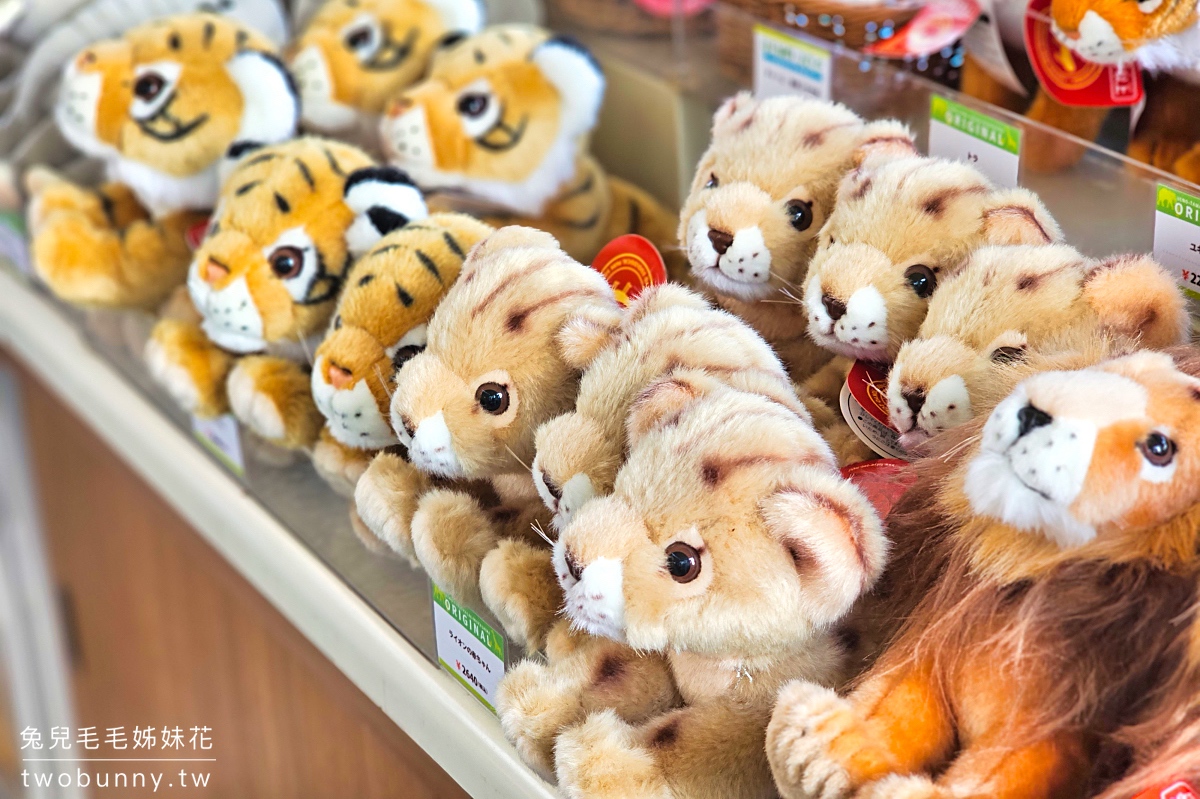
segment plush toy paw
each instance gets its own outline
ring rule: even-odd
[[[35,165],[26,175],[25,181],[30,197],[26,218],[29,233],[35,234],[44,227],[49,219],[57,213],[72,212],[81,214],[97,228],[108,224],[101,198],[96,192],[79,187],[51,170]]]
[[[833,690],[813,683],[795,682],[783,687],[767,730],[766,741],[767,754],[780,794],[786,799],[838,799],[849,795],[852,787],[850,775],[842,764],[829,755],[830,744],[854,723],[850,702],[837,696]]]
[[[856,793],[854,799],[953,799],[953,792],[937,785],[925,775],[891,775],[867,784]]]
[[[282,447],[296,449],[311,448],[321,428],[322,419],[311,396],[310,380],[298,364],[283,359],[267,356],[251,356],[240,359],[229,375],[227,389],[230,408],[234,414],[252,432]]]
[[[1172,171],[1184,179],[1194,183],[1200,182],[1200,145],[1196,145],[1191,148],[1184,154],[1175,160],[1172,166]]]
[[[164,319],[155,326],[144,348],[144,359],[151,375],[185,411],[208,419],[229,412],[225,389],[225,383],[232,360],[228,354],[213,345],[198,326],[172,319]]]
[[[496,546],[496,538],[490,519],[474,498],[464,492],[447,489],[435,489],[422,496],[412,520],[412,542],[417,558],[435,583],[460,602],[473,603],[480,599],[479,581],[480,569],[485,556]]]
[[[555,675],[552,667],[530,660],[524,660],[509,671],[500,684],[497,695],[497,713],[506,738],[514,745],[524,762],[549,780],[554,776],[554,746],[558,734],[566,728],[581,721],[583,714],[576,682]]]
[[[314,445],[312,455],[314,467],[322,479],[334,489],[336,493],[347,498],[353,498],[356,484],[369,465],[375,453],[374,451],[350,448],[333,438],[325,427]]]
[[[414,567],[418,565],[412,540],[411,525],[422,492],[427,486],[427,479],[409,463],[391,452],[378,453],[355,485],[354,495],[356,511],[362,523],[377,539],[408,560]]]
[[[521,642],[527,650],[540,650],[562,604],[562,594],[554,575],[551,552],[544,548],[535,548],[522,541],[502,540],[497,547],[486,554],[480,567],[479,582],[482,599],[502,624],[511,637]]]
[[[638,743],[637,729],[621,720],[614,711],[602,711],[591,715],[581,724],[565,731],[560,735],[554,751],[559,788],[565,796],[576,799],[670,799],[673,795],[651,753]]]

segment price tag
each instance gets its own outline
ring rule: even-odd
[[[496,631],[471,610],[460,605],[435,584],[432,587],[435,636],[438,659],[441,667],[453,676],[473,694],[488,710],[495,713],[494,705],[497,688],[505,673],[505,640],[502,634]]]
[[[232,472],[241,477],[245,472],[239,425],[235,417],[229,413],[209,420],[192,416],[192,427],[194,436]]]
[[[1174,275],[1184,294],[1188,299],[1193,319],[1200,319],[1200,199],[1183,191],[1159,183],[1157,188],[1153,251],[1155,259]]]
[[[776,96],[795,95],[807,95],[823,100],[831,99],[832,56],[828,50],[759,24],[754,27],[754,90],[757,97],[763,99]]]
[[[931,98],[931,115],[929,139],[929,155],[966,162],[972,165],[998,185],[1004,187],[1016,187],[1019,167],[1020,130],[960,104],[935,94]]]

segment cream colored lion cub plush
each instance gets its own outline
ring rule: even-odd
[[[805,284],[803,300],[811,339],[834,354],[869,361],[891,363],[903,343],[916,335],[937,285],[959,269],[971,251],[986,244],[1046,244],[1061,240],[1061,230],[1034,194],[1024,189],[998,190],[978,171],[963,163],[923,157],[907,157],[864,165],[847,175],[838,189],[837,203],[825,226]]]
[[[739,388],[767,394],[811,422],[808,411],[796,396],[784,367],[766,342],[744,322],[727,312],[712,308],[703,297],[679,285],[666,284],[648,289],[632,302],[623,317],[617,316],[612,327],[597,326],[592,319],[582,320],[569,331],[579,352],[586,341],[597,351],[586,365],[574,409],[541,425],[537,433],[533,470],[535,483],[544,502],[554,514],[554,527],[561,531],[584,502],[609,493],[627,451],[625,420],[638,393],[653,380],[680,368],[702,369]]]
[[[888,380],[889,414],[906,447],[914,447],[932,435],[971,419],[991,403],[979,404],[983,395],[997,401],[1032,369],[1048,365],[1047,358],[1059,368],[1083,368],[1110,351],[1115,353],[1135,347],[1161,348],[1185,342],[1189,323],[1183,299],[1171,275],[1148,256],[1123,256],[1093,261],[1067,245],[983,247],[975,252],[961,271],[944,282],[934,295],[917,338],[902,345]]]
[[[392,423],[411,460],[411,465],[394,456],[377,457],[357,484],[357,510],[366,525],[399,552],[414,554],[437,584],[465,602],[482,596],[514,638],[538,648],[562,603],[547,549],[530,526],[551,523],[535,489],[528,465],[534,456],[534,433],[543,422],[572,408],[579,385],[579,370],[567,331],[588,318],[607,326],[620,313],[612,290],[599,273],[570,259],[550,234],[523,227],[506,227],[491,235],[472,250],[457,283],[446,295],[429,324],[426,349],[407,363],[399,375],[391,406]],[[489,481],[502,503],[499,508],[486,509],[473,495],[435,481]],[[505,599],[512,593],[529,599],[529,607],[516,607]]]
[[[817,233],[832,213],[837,185],[848,170],[870,153],[914,152],[911,134],[897,122],[865,123],[844,106],[794,96],[757,100],[744,91],[725,102],[713,117],[712,142],[698,164],[690,193],[683,206],[679,231],[697,287],[715,293],[720,306],[747,320],[778,352],[794,378],[803,380],[831,357],[808,340],[806,314],[787,300],[797,300],[816,246]],[[786,157],[763,157],[763,153],[787,153]]]
[[[682,704],[632,725],[611,710],[583,708],[577,698],[591,690],[597,673],[573,667],[565,674],[554,661],[540,668],[543,679],[501,692],[501,722],[523,752],[549,750],[545,743],[521,738],[523,733],[558,733],[552,751],[560,788],[567,797],[626,799],[630,797],[765,797],[773,790],[764,747],[765,730],[778,687],[799,675],[831,686],[844,679],[844,651],[832,628],[882,572],[888,546],[874,509],[853,485],[838,476],[831,452],[806,419],[767,396],[735,389],[705,371],[681,369],[651,384],[638,395],[628,420],[630,456],[618,473],[612,494],[581,507],[554,547],[554,563],[566,597],[565,613],[577,628],[667,657]],[[547,731],[538,716],[568,706],[566,726]]]

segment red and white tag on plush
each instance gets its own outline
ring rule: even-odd
[[[895,35],[886,39],[881,39],[866,46],[863,52],[885,58],[903,58],[911,56],[921,57],[933,54],[952,44],[963,36],[980,15],[980,5],[974,0],[931,0]]]
[[[198,249],[204,238],[208,228],[210,220],[207,218],[190,226],[185,232],[185,240],[189,248],[193,251]]]
[[[1163,787],[1152,788],[1139,794],[1133,799],[1200,799],[1200,793],[1186,781],[1181,780]]]
[[[670,0],[634,0],[636,5],[651,15],[659,17],[669,17],[678,12],[686,16],[692,16],[701,12],[713,4],[715,0]]]
[[[612,287],[620,304],[624,307],[646,287],[666,283],[667,277],[664,259],[653,243],[638,234],[626,234],[612,240],[601,249],[592,263],[592,268],[600,272]]]
[[[1140,68],[1134,63],[1102,65],[1086,60],[1057,39],[1052,32],[1049,10],[1051,0],[1030,0],[1026,13],[1024,33],[1027,51],[1040,83],[1053,98],[1064,105],[1094,107],[1133,106],[1142,100],[1144,93]]]
[[[881,518],[885,518],[907,489],[916,483],[917,477],[913,467],[906,461],[898,459],[882,459],[851,464],[841,470],[841,476],[855,484],[863,493],[875,508]]]
[[[856,361],[850,371],[841,392],[840,403],[842,414],[853,432],[876,453],[886,458],[893,458],[907,461],[913,459],[898,443],[899,434],[890,424],[887,402],[887,370],[878,364],[861,361]]]

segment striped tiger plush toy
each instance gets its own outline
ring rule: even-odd
[[[348,275],[328,332],[315,351],[311,381],[313,397],[325,423],[313,454],[315,468],[339,491],[352,497],[355,483],[377,451],[400,443],[389,422],[390,403],[399,370],[426,346],[427,323],[442,298],[457,278],[467,252],[493,229],[469,216],[458,214],[436,214],[390,232],[358,258]]]
[[[311,448],[323,424],[310,389],[309,363],[316,339],[328,324],[353,255],[370,247],[381,235],[427,214],[421,194],[398,169],[376,167],[366,154],[350,146],[314,138],[303,138],[245,153],[227,179],[218,208],[188,271],[187,285],[198,320],[162,319],[154,329],[144,352],[152,374],[187,411],[205,417],[231,412],[252,432],[285,448]]]
[[[669,258],[678,261],[673,218],[655,199],[629,183],[608,175],[587,152],[587,136],[595,125],[605,91],[605,78],[590,53],[575,41],[532,26],[502,25],[445,45],[434,55],[428,79],[397,96],[388,106],[380,129],[387,158],[410,173],[423,189],[447,194],[437,198],[497,225],[519,224],[540,228],[553,234],[569,255],[587,264],[610,239],[625,233],[639,233],[654,242]]]
[[[451,38],[477,33],[483,25],[484,10],[480,0],[329,0],[322,5],[293,45],[289,66],[300,90],[303,124],[322,133],[351,139],[369,149],[377,145],[379,117],[387,100],[424,77],[435,47]]]
[[[95,190],[80,187],[44,169],[34,168],[25,177],[31,199],[28,212],[34,270],[55,293],[70,302],[113,307],[154,308],[183,282],[191,254],[184,235],[201,223],[218,198],[220,163],[235,142],[276,143],[294,135],[298,119],[298,99],[272,44],[266,38],[229,18],[202,13],[161,19],[129,30],[122,38],[91,44],[66,65],[55,116],[60,131],[78,149],[107,163],[109,182]]]

